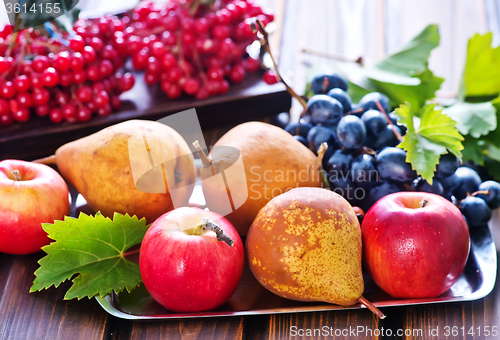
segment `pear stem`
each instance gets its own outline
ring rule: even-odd
[[[226,234],[222,228],[221,228],[216,224],[207,218],[202,218],[202,222],[195,227],[193,231],[193,235],[201,235],[207,231],[213,231],[216,233],[218,242],[219,241],[223,241],[231,247],[235,246],[234,245],[234,241],[230,236]]]
[[[20,174],[19,175],[19,170],[14,170],[11,172],[14,177],[14,180],[17,181],[21,181]]]
[[[376,307],[369,301],[364,297],[362,295],[358,300],[358,302],[365,306],[367,308],[371,311],[377,316],[381,319],[387,318],[386,317],[386,315],[384,314]]]
[[[211,165],[211,161],[210,161],[201,147],[198,140],[196,140],[193,144],[204,166],[204,167],[208,167]]]
[[[44,158],[38,159],[31,161],[34,163],[44,164],[47,165],[52,164],[56,164],[56,155],[52,155]]]

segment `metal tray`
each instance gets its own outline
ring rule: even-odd
[[[125,292],[109,295],[103,298],[97,297],[98,302],[108,313],[119,318],[134,320],[150,320],[184,318],[236,316],[337,310],[366,308],[358,304],[347,307],[318,302],[303,302],[288,300],[277,296],[263,288],[253,276],[248,266],[245,266],[241,280],[235,292],[226,304],[215,310],[205,312],[187,313],[177,313],[169,311],[153,300],[143,285],[129,293]],[[394,299],[377,287],[368,275],[364,276],[365,290],[363,295],[377,307],[384,307],[410,305],[477,300],[486,296],[491,292],[495,284],[497,272],[497,253],[490,229],[487,226],[471,230],[471,251],[464,271],[460,278],[447,292],[436,298],[414,299]],[[490,222],[490,228],[499,228],[499,223],[495,212],[495,220]]]

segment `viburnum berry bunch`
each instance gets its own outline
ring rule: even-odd
[[[274,20],[273,15],[264,13],[262,9],[249,0],[224,1],[220,0],[211,2],[195,0],[169,1],[160,8],[148,1],[141,2],[132,12],[121,19],[124,29],[114,34],[114,46],[119,54],[130,56],[134,70],[145,70],[145,82],[149,85],[160,84],[160,88],[169,98],[174,99],[185,93],[198,99],[202,99],[227,92],[231,83],[240,83],[245,77],[247,72],[255,72],[260,68],[259,60],[249,57],[246,53],[246,49],[258,36],[252,31],[251,24],[253,20],[260,19],[265,25]]]
[[[40,30],[30,29],[13,34],[11,26],[6,26],[0,33],[0,121],[1,125],[10,125],[15,121],[26,122],[33,113],[41,117],[48,116],[52,122],[57,123],[64,121],[71,123],[87,121],[93,116],[106,116],[120,107],[121,102],[118,96],[123,92],[131,89],[134,84],[134,77],[129,73],[122,74],[120,70],[124,63],[124,57],[119,55],[112,44],[111,24],[104,30],[100,20],[96,20],[76,35],[62,34],[62,38],[56,39],[41,34]]]

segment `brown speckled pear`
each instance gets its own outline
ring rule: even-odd
[[[241,204],[234,204],[235,210],[225,216],[233,225],[242,237],[246,235],[248,230],[259,210],[274,197],[294,188],[301,187],[320,187],[322,182],[318,171],[314,164],[316,157],[314,153],[281,128],[263,122],[248,122],[239,125],[230,130],[217,141],[209,156],[216,174],[220,169],[226,169],[228,165],[241,155],[245,176],[241,176],[237,173],[226,173],[226,180],[234,202],[245,202]],[[205,199],[209,208],[222,213],[219,206],[226,200],[228,194],[225,187],[209,181],[203,181],[202,185]],[[202,178],[211,177],[211,167],[202,169]],[[240,151],[236,156],[234,150]]]
[[[164,213],[174,208],[169,190],[165,189],[166,183],[175,183],[176,194],[176,202],[187,204],[192,191],[195,178],[195,171],[192,154],[185,140],[173,129],[159,122],[140,120],[131,120],[111,126],[93,134],[62,146],[56,152],[56,163],[61,173],[84,197],[90,207],[106,216],[112,217],[115,212],[143,217],[150,223]],[[163,178],[162,166],[152,167],[148,157],[147,146],[153,159],[173,160],[163,163],[165,173]],[[139,130],[147,143],[138,143],[133,147],[128,145],[130,138]],[[132,167],[147,175],[140,178],[137,183],[141,190],[137,189],[133,176]],[[128,155],[141,155],[137,158]]]
[[[361,232],[358,220],[351,206],[343,197],[329,190],[318,188],[297,188],[274,198],[259,212],[248,233],[246,241],[247,258],[253,274],[262,285],[272,292],[284,298],[301,301],[321,301],[341,305],[354,305],[363,294],[364,286],[361,267],[362,253]]]

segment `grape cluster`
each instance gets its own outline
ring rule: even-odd
[[[261,8],[248,0],[226,1],[222,0],[209,5],[199,1],[171,1],[159,7],[148,1],[141,2],[130,15],[125,15],[120,21],[127,27],[114,37],[114,46],[119,53],[130,57],[135,70],[145,71],[145,82],[149,85],[159,84],[162,91],[171,99],[177,98],[184,93],[201,99],[226,93],[231,83],[239,83],[244,80],[247,72],[255,72],[260,68],[260,61],[246,55],[246,49],[257,37],[251,26],[253,20],[258,19],[267,24],[274,19],[273,15],[264,13]]]
[[[31,29],[20,32],[14,36],[9,25],[0,32],[0,125],[11,125],[14,121],[23,122],[28,120],[33,112],[40,117],[48,116],[52,122],[57,123],[64,121],[71,123],[87,121],[93,116],[106,116],[121,106],[119,95],[123,92],[131,89],[134,84],[134,77],[129,73],[122,74],[121,69],[125,60],[114,48],[112,39],[114,27],[111,23],[119,18],[90,20],[75,26],[78,35],[71,36],[66,33],[61,35],[61,39],[53,39],[41,34],[39,30]],[[15,39],[15,43],[10,47],[10,41]]]
[[[482,182],[481,177],[474,169],[460,165],[460,161],[451,153],[442,155],[436,169],[432,185],[417,175],[410,164],[406,162],[406,151],[396,147],[400,136],[406,134],[406,128],[398,124],[396,115],[392,112],[388,97],[375,91],[364,96],[358,104],[353,103],[347,92],[347,83],[341,76],[334,75],[319,75],[313,79],[311,87],[315,95],[308,100],[305,116],[297,123],[289,123],[284,129],[316,153],[321,144],[325,142],[329,145],[323,157],[323,167],[326,171],[331,189],[345,197],[354,206],[360,206],[365,212],[379,199],[389,194],[402,191],[419,191],[433,193],[444,197],[456,204],[460,208],[470,227],[476,227],[486,224],[491,216],[491,210],[500,207],[500,184],[493,181]]]

